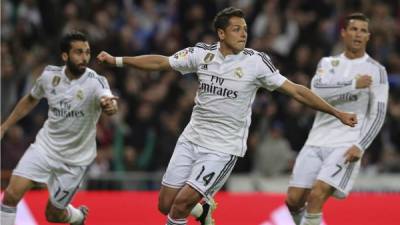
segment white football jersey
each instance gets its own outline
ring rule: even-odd
[[[43,151],[50,157],[68,164],[81,166],[90,164],[94,159],[96,155],[96,143],[95,139],[96,133],[96,125],[102,111],[100,104],[100,98],[103,96],[112,96],[107,80],[88,67],[85,72],[79,79],[71,80],[65,75],[65,67],[51,66],[47,66],[41,75],[37,80],[31,91],[31,95],[37,99],[46,98],[49,106],[48,117],[42,128],[37,135],[34,145],[38,145],[39,149]]]
[[[387,74],[385,68],[366,54],[362,57],[355,59],[349,59],[343,54],[336,56],[322,58],[319,64],[315,75],[312,80],[311,86],[313,91],[335,107],[343,111],[352,112],[356,113],[358,118],[358,124],[353,128],[343,125],[337,118],[325,113],[317,112],[312,129],[305,145],[320,146],[339,147],[355,145],[364,150],[368,147],[379,132],[384,122],[388,98],[388,83]],[[369,75],[373,78],[370,88],[356,89],[356,78],[361,75]]]
[[[189,73],[197,73],[199,85],[195,99],[195,104],[190,121],[183,132],[182,135],[194,143],[209,149],[239,156],[243,156],[246,152],[247,146],[248,129],[251,122],[251,107],[255,97],[258,88],[263,87],[271,91],[281,86],[286,79],[274,66],[267,55],[251,49],[245,49],[238,54],[223,56],[219,50],[219,44],[208,45],[203,43],[199,43],[194,47],[187,48],[178,52],[169,58],[169,62],[172,68],[184,74]]]

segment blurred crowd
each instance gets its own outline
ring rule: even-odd
[[[194,45],[198,42],[212,43],[217,41],[212,26],[213,16],[221,9],[231,5],[245,11],[249,31],[248,47],[266,52],[283,75],[295,82],[308,86],[321,56],[340,54],[341,50],[340,33],[344,16],[355,11],[363,12],[370,17],[371,38],[368,47],[368,53],[387,68],[390,84],[390,98],[385,126],[364,155],[362,173],[372,174],[400,172],[400,3],[396,0],[379,1],[367,0],[253,0],[113,0],[89,0],[85,1],[73,0],[2,0],[1,8],[1,121],[6,118],[18,100],[29,92],[33,83],[47,64],[62,65],[58,42],[63,33],[73,30],[80,30],[87,34],[90,40],[92,57],[90,67],[107,78],[114,94],[120,97],[119,102],[120,113],[113,117],[101,116],[97,129],[98,156],[89,172],[94,177],[108,171],[163,171],[166,167],[178,137],[189,120],[198,83],[194,74],[183,76],[174,71],[160,72],[146,72],[128,68],[110,68],[95,62],[95,56],[103,49],[114,55],[135,55],[147,53],[170,55],[183,48]],[[264,176],[271,176],[289,173],[295,158],[306,139],[314,117],[314,111],[281,94],[259,90],[254,104],[246,157],[239,160],[234,173],[252,173]],[[41,127],[47,116],[47,107],[44,99],[35,110],[17,125],[10,129],[1,143],[1,171],[12,170]]]

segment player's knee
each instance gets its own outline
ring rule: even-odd
[[[167,215],[168,215],[168,214],[170,210],[170,205],[168,205],[160,201],[159,201],[158,205],[158,209],[162,214]]]
[[[324,202],[329,196],[328,191],[327,191],[320,187],[316,186],[317,187],[313,187],[313,189],[311,191],[308,202],[313,202],[315,201],[320,202]]]
[[[290,212],[291,211],[298,211],[302,209],[305,205],[305,202],[300,198],[298,198],[295,196],[288,195],[285,201],[287,206]]]
[[[18,193],[18,192],[8,187],[5,191],[4,193],[3,200],[3,204],[9,206],[16,207],[18,203],[21,199],[22,197],[22,193]]]
[[[285,201],[287,206],[290,211],[297,211],[302,209],[305,205],[305,197],[302,195],[298,194],[294,192],[290,192],[290,190],[287,194],[286,200]]]

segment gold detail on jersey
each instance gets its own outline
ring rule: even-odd
[[[52,86],[55,87],[58,85],[59,85],[61,78],[58,76],[54,76],[52,80]]]
[[[322,76],[323,74],[324,76],[324,70],[321,68],[317,69],[316,75],[317,74]]]
[[[339,60],[332,60],[331,63],[331,65],[335,67],[339,65]]]
[[[239,67],[235,69],[234,72],[235,76],[239,78],[240,78],[244,75],[243,71],[241,67]]]
[[[189,51],[186,49],[184,49],[182,50],[177,53],[177,57],[178,59],[185,58],[188,56]]]
[[[81,102],[84,98],[84,95],[83,90],[78,90],[76,94],[77,99],[81,100]]]
[[[204,61],[206,64],[212,61],[215,55],[212,53],[207,53],[205,57],[204,56]]]

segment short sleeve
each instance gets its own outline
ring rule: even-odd
[[[198,53],[199,50],[193,47],[189,47],[179,51],[173,55],[169,57],[169,61],[170,65],[174,70],[178,71],[183,74],[192,73],[197,72],[198,64],[197,60],[199,52]]]
[[[287,78],[280,74],[278,69],[276,69],[271,60],[265,53],[257,53],[256,64],[257,78],[256,85],[262,87],[268,89],[266,90],[272,91],[281,86],[287,79]]]
[[[98,85],[96,85],[96,95],[97,99],[99,99],[104,96],[109,96],[107,97],[113,96],[110,89],[109,84],[106,78],[101,76],[97,76],[96,78],[98,82]]]
[[[40,99],[44,97],[45,93],[44,88],[44,78],[43,73],[35,82],[30,92],[30,95],[36,99]]]

